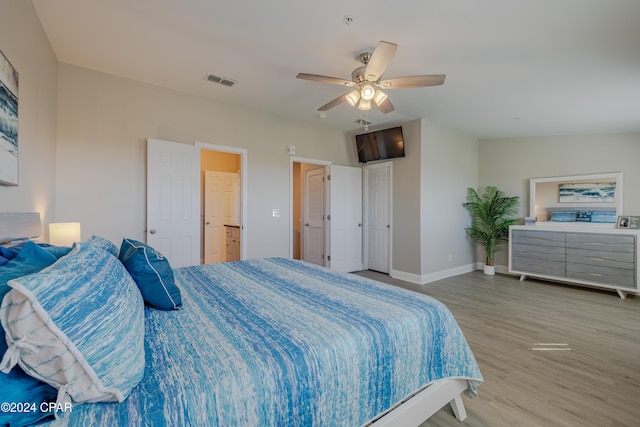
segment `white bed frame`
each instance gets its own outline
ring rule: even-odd
[[[388,412],[379,418],[364,425],[373,427],[412,426],[418,426],[448,404],[450,404],[456,418],[460,421],[464,421],[467,415],[462,398],[462,394],[469,386],[468,381],[463,379],[445,379],[433,383],[402,402],[399,403]]]
[[[463,379],[447,379],[435,382],[397,404],[387,412],[378,418],[368,422],[363,426],[377,427],[418,426],[449,403],[457,419],[462,421],[467,417],[461,394],[469,387],[468,381]],[[0,213],[0,243],[19,238],[31,238],[40,236],[42,232],[40,213]]]

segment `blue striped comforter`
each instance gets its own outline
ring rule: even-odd
[[[183,308],[178,311],[164,311],[146,308],[145,319],[146,368],[143,380],[123,403],[87,404],[75,407],[72,413],[53,423],[57,425],[240,426],[359,426],[427,384],[443,378],[469,379],[469,393],[473,394],[482,378],[469,346],[450,312],[443,304],[427,296],[351,275],[339,273],[293,260],[271,258],[175,269],[176,282],[182,290]]]

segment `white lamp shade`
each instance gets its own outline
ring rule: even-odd
[[[81,239],[81,224],[78,222],[68,222],[64,223],[53,223],[49,224],[49,241],[52,245],[61,246],[72,246],[74,242],[79,242]]]
[[[362,87],[361,91],[361,95],[362,99],[366,100],[370,100],[374,97],[375,93],[375,91],[374,87],[370,84],[366,84]]]
[[[372,109],[371,108],[371,101],[367,99],[361,98],[359,104],[359,109],[365,111]]]
[[[354,90],[346,95],[345,98],[348,103],[353,107],[357,104],[360,98],[360,93],[358,90]]]
[[[385,101],[388,97],[385,93],[379,90],[377,90],[374,96],[374,101],[378,106]]]

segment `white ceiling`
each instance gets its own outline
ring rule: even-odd
[[[361,65],[356,58],[359,53],[372,50],[381,39],[400,45],[383,78],[423,74],[447,74],[444,86],[387,91],[397,111],[384,115],[372,108],[367,117],[376,127],[426,117],[479,138],[541,135],[640,132],[640,0],[321,0],[179,0],[31,0],[59,61],[180,91],[253,108],[346,131],[357,130],[360,110],[343,103],[319,119],[317,108],[347,91],[338,85],[295,79],[300,72],[350,79],[351,71]],[[232,88],[203,80],[208,73],[238,81]],[[350,26],[344,23],[345,14],[354,18]]]

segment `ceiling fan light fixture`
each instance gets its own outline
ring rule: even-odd
[[[365,99],[363,96],[360,100],[358,108],[363,111],[366,111],[371,109],[371,103],[370,99]]]
[[[385,101],[388,97],[389,96],[380,90],[376,90],[375,94],[373,99],[376,105],[379,105]]]
[[[375,94],[375,90],[372,84],[366,84],[362,86],[361,91],[361,95],[362,99],[369,101],[373,98]]]
[[[346,100],[352,107],[357,105],[359,100],[360,100],[360,93],[358,90],[354,90],[346,95],[345,98]]]

